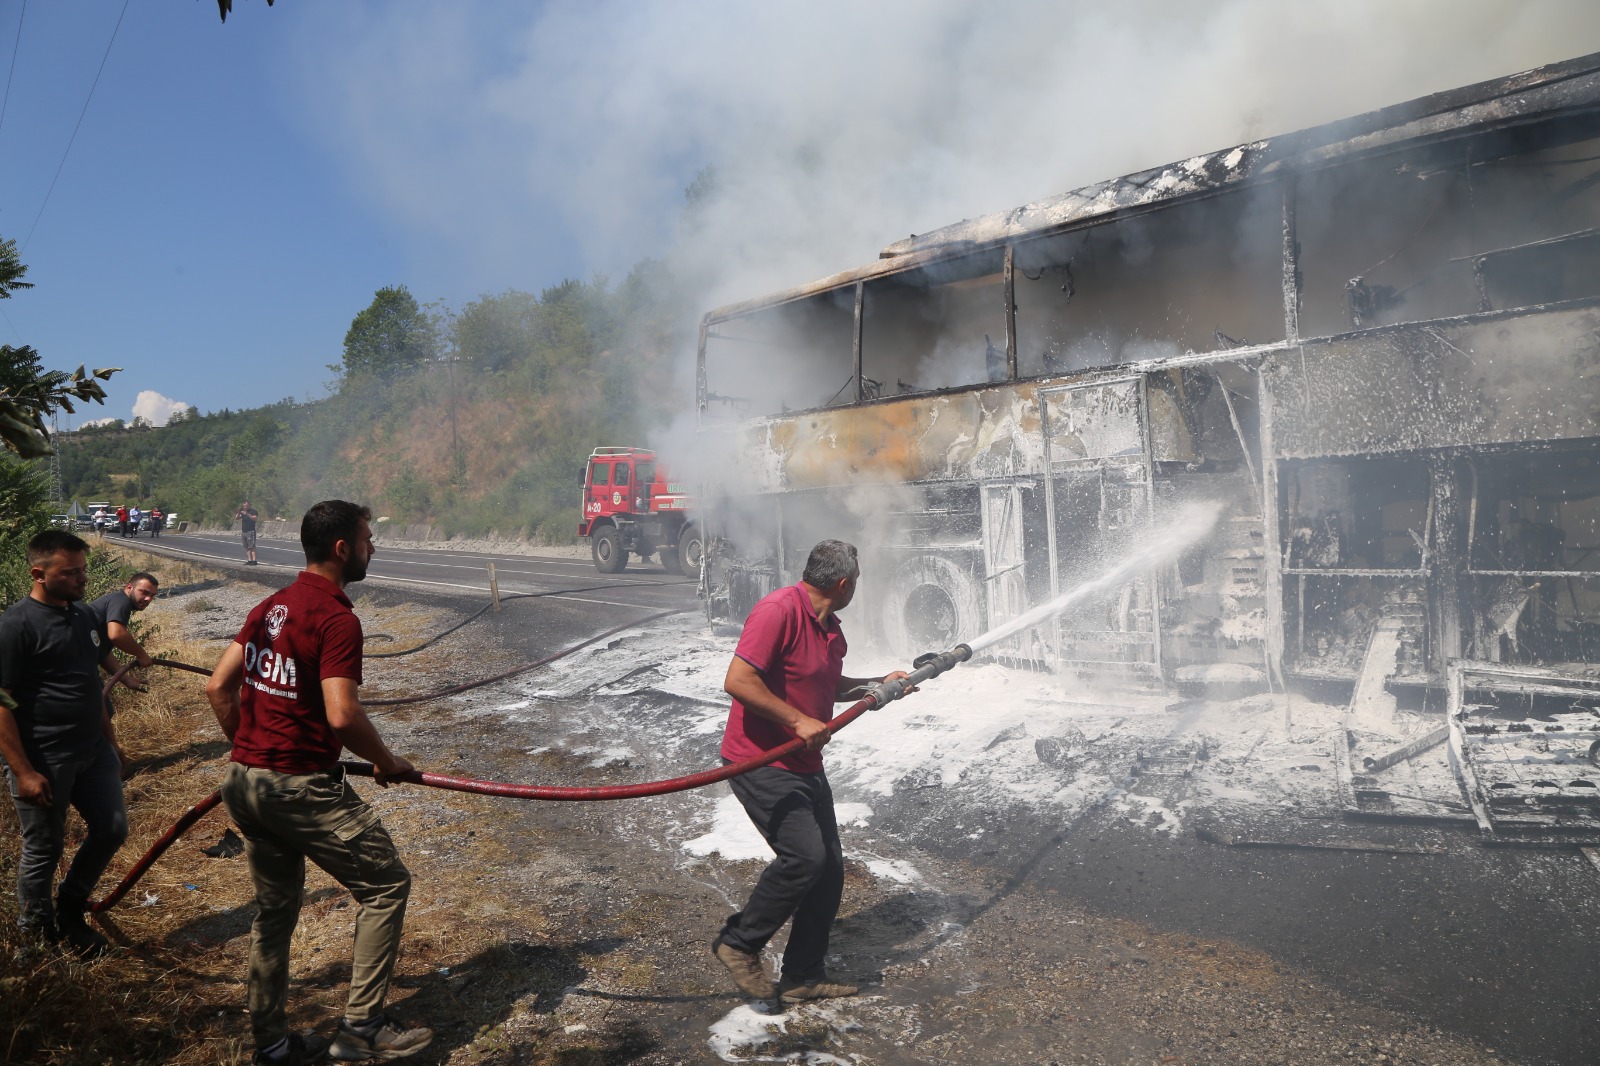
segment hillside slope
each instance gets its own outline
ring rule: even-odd
[[[64,493],[70,499],[158,505],[188,520],[225,523],[247,497],[264,516],[294,516],[319,499],[342,497],[360,500],[396,522],[427,522],[449,535],[502,534],[552,542],[571,539],[578,521],[577,481],[584,459],[595,444],[639,443],[689,405],[688,389],[675,369],[692,346],[692,328],[664,270],[646,263],[614,290],[603,281],[565,283],[538,296],[507,292],[441,315],[447,355],[415,368],[387,375],[346,372],[336,392],[318,401],[183,416],[160,428],[114,425],[59,436]]]

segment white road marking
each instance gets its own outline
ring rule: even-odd
[[[392,558],[414,566],[455,569],[483,570],[485,566],[468,563],[397,559],[398,553],[405,552],[412,555],[421,554],[435,554],[404,549],[381,549],[378,556],[379,566],[385,557]],[[483,555],[485,562],[492,559],[496,562],[498,572],[503,575],[561,578],[570,578],[572,574],[535,570],[510,569],[500,564],[502,560],[514,561],[518,556],[493,556]],[[659,580],[649,575],[632,575],[652,584],[671,585],[687,583],[687,579]],[[540,558],[540,562],[547,562],[589,569],[592,564]],[[294,551],[289,548],[281,548],[268,544],[259,544],[257,548],[285,551]],[[211,539],[202,542],[221,544],[230,542]]]
[[[646,603],[630,603],[569,594],[559,589],[547,589],[535,587],[530,589],[503,588],[503,592],[528,592],[549,593],[544,598],[558,598],[562,600],[635,609],[649,608],[654,605]],[[486,593],[490,590],[487,584],[482,586],[372,573],[370,577],[388,582],[450,588]],[[175,547],[170,550],[202,559],[213,559],[217,557]],[[261,565],[282,569],[290,568],[279,564],[265,563]],[[291,568],[298,570],[298,565]]]

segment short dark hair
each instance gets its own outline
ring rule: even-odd
[[[825,540],[815,545],[809,555],[803,575],[804,582],[820,590],[832,589],[839,581],[859,574],[858,551],[854,545],[838,540]]]
[[[159,588],[159,581],[153,574],[146,572],[138,572],[131,576],[125,584],[134,584],[142,580],[148,581],[154,586]]]
[[[307,511],[302,521],[300,539],[308,563],[322,563],[332,558],[335,545],[339,540],[354,541],[362,520],[371,521],[372,513],[369,507],[342,500],[326,500],[316,504]]]
[[[88,552],[88,545],[82,539],[63,529],[53,528],[42,531],[30,539],[27,546],[27,559],[30,567],[41,565],[59,551]]]

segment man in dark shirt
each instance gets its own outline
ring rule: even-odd
[[[141,643],[133,635],[130,628],[131,614],[146,609],[156,596],[159,585],[158,581],[151,573],[141,572],[134,575],[121,590],[116,590],[89,603],[88,607],[95,615],[101,628],[105,631],[112,646],[133,657],[140,668],[149,668],[154,661]],[[136,689],[143,687],[136,672],[131,671],[123,677],[124,683]],[[114,714],[114,710],[108,698],[106,708],[108,714]]]
[[[244,500],[235,517],[239,520],[243,546],[247,554],[246,565],[257,565],[256,550],[256,528],[259,514],[251,507],[249,500]]]
[[[0,617],[0,683],[13,706],[0,707],[0,750],[24,838],[18,869],[19,924],[30,939],[52,941],[62,936],[80,954],[93,957],[106,951],[107,940],[84,921],[88,900],[101,874],[127,837],[127,824],[121,781],[122,760],[110,719],[103,709],[99,668],[116,669],[109,640],[94,614],[80,603],[87,585],[86,543],[64,530],[52,529],[36,535],[27,545],[33,590]],[[64,829],[69,806],[80,811],[88,835],[72,860],[52,908],[51,885],[64,849]]]
[[[216,667],[205,691],[221,726],[234,746],[222,788],[223,802],[243,835],[259,908],[252,929],[248,994],[257,1063],[312,1063],[326,1048],[335,1060],[389,1060],[413,1055],[430,1044],[431,1030],[405,1025],[382,1009],[399,946],[411,878],[376,812],[357,796],[337,763],[342,746],[372,763],[380,786],[412,772],[412,764],[391,752],[361,708],[357,692],[361,679],[362,629],[343,588],[364,578],[373,549],[368,508],[336,499],[314,505],[302,520],[301,539],[308,565],[293,584],[258,604]],[[290,943],[300,910],[307,857],[349,890],[359,904],[349,996],[331,1048],[315,1033],[290,1033],[285,1015]]]

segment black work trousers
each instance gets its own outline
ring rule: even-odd
[[[845,872],[831,789],[824,773],[804,774],[764,766],[730,780],[730,787],[777,856],[763,872],[743,910],[729,917],[718,939],[742,951],[758,954],[791,916],[793,923],[782,961],[782,976],[801,983],[823,975],[830,931],[842,897]]]

